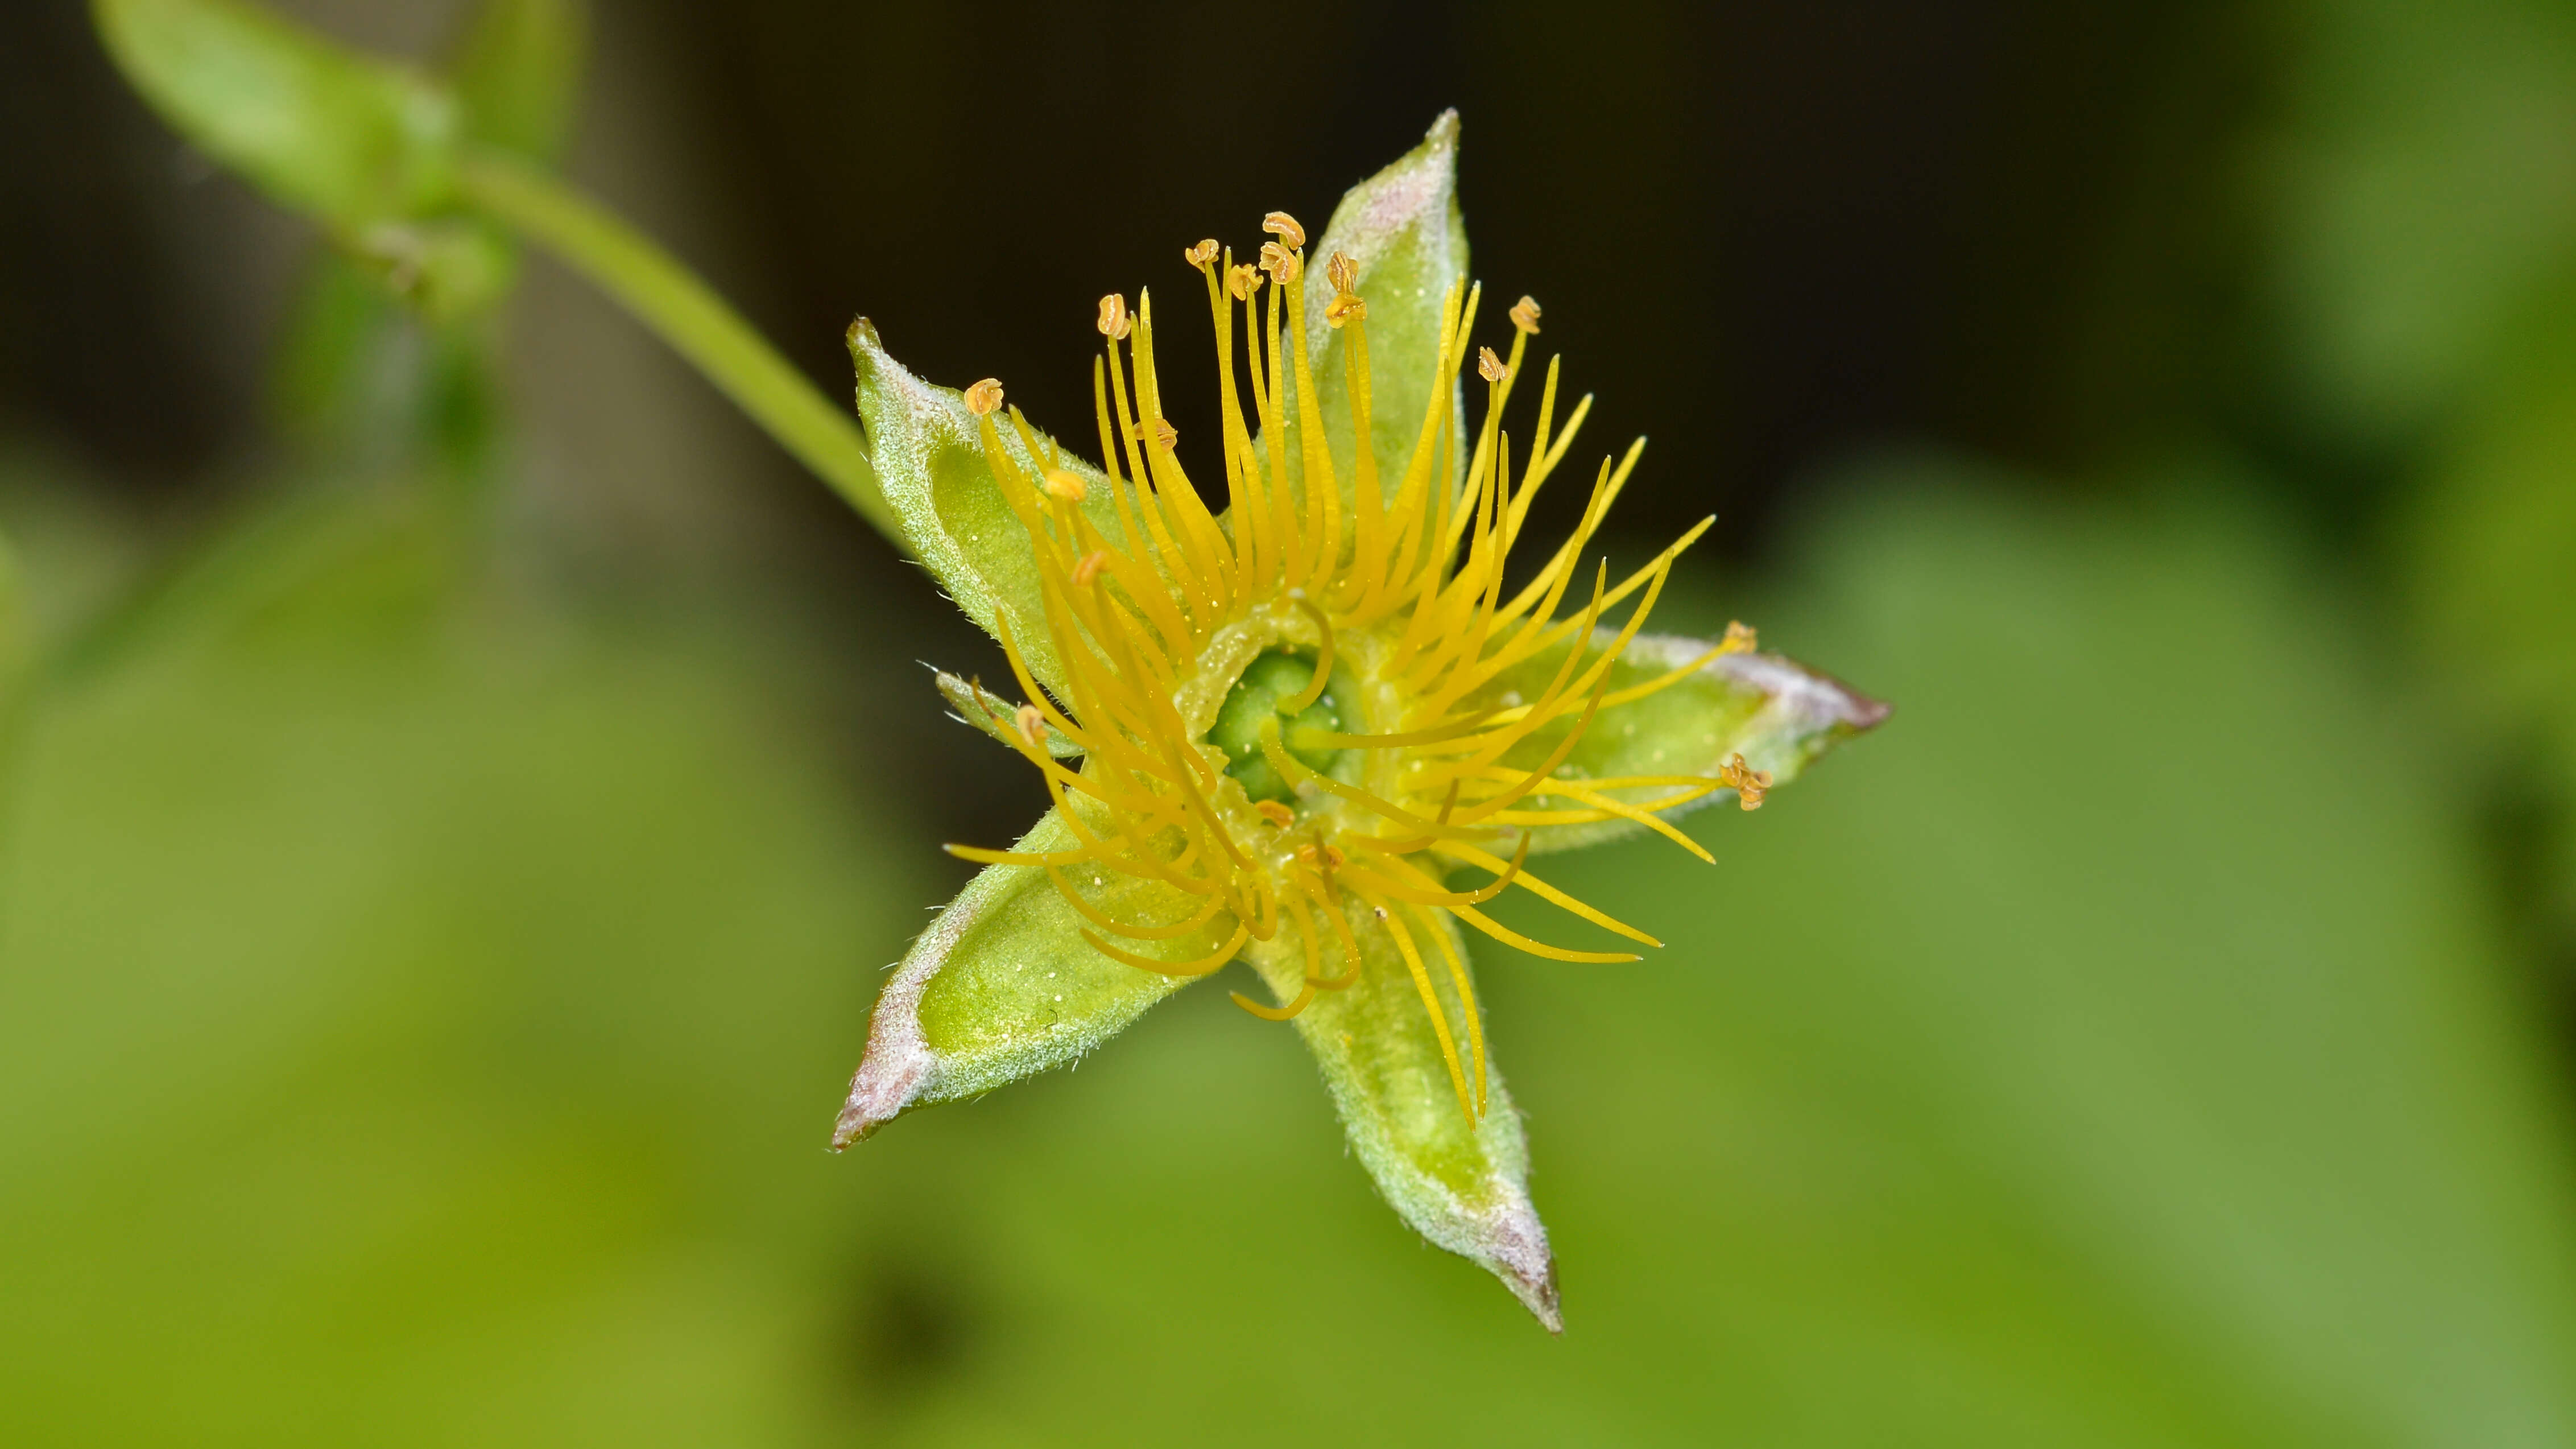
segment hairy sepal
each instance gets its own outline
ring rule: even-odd
[[[1039,683],[1063,700],[1060,666],[1042,606],[1035,543],[1005,497],[982,448],[976,422],[959,391],[927,384],[888,355],[872,323],[863,318],[853,323],[846,337],[856,373],[856,402],[879,486],[902,531],[902,543],[971,619],[998,638],[1005,620],[1018,649]],[[1082,512],[1105,541],[1121,542],[1121,526],[1106,475],[1068,449],[1044,462],[1032,456],[1007,416],[1001,416],[997,432],[1006,453],[1031,480],[1053,466],[1072,472],[1086,484]],[[1044,433],[1037,433],[1042,450],[1054,446]]]
[[[1338,251],[1358,264],[1357,290],[1368,302],[1364,328],[1369,356],[1372,444],[1383,492],[1393,493],[1411,456],[1434,388],[1445,389],[1455,422],[1464,418],[1457,377],[1435,377],[1448,289],[1467,280],[1469,251],[1455,186],[1459,123],[1455,110],[1442,113],[1414,149],[1344,194],[1319,240],[1308,247],[1303,282],[1308,347],[1321,415],[1342,494],[1349,500],[1354,480],[1354,424],[1349,402],[1350,375],[1341,334],[1329,328],[1324,314],[1335,293],[1325,275],[1327,261]],[[1294,394],[1291,388],[1284,449],[1293,469],[1300,457]]]
[[[1474,1119],[1462,1108],[1447,1061],[1412,973],[1388,928],[1356,901],[1347,901],[1347,915],[1364,960],[1358,981],[1341,991],[1319,991],[1295,1022],[1336,1104],[1350,1146],[1390,1206],[1425,1239],[1492,1271],[1552,1333],[1562,1328],[1552,1252],[1527,1190],[1528,1160],[1521,1120],[1498,1074],[1487,1068],[1484,1112]],[[1437,926],[1410,911],[1403,921],[1448,1021],[1473,1091],[1476,1062],[1435,929],[1465,964],[1465,945],[1448,913],[1434,911]],[[1245,955],[1283,1003],[1300,994],[1307,962],[1300,940],[1285,930]],[[1346,971],[1338,943],[1321,952],[1328,976]]]
[[[1831,747],[1879,724],[1891,707],[1779,654],[1747,651],[1720,655],[1670,686],[1641,699],[1603,707],[1554,774],[1569,781],[1660,776],[1713,780],[1739,754],[1748,769],[1769,774],[1774,787],[1788,783]],[[1611,668],[1609,693],[1643,685],[1708,653],[1713,643],[1678,636],[1640,634]],[[1635,834],[1646,828],[1630,820],[1527,826],[1533,855],[1579,848]],[[1556,675],[1567,646],[1560,644],[1504,672],[1480,696],[1488,704],[1538,696]],[[1540,729],[1504,757],[1503,764],[1530,767],[1545,763],[1574,724],[1569,720]],[[1679,786],[1652,785],[1609,789],[1602,792],[1633,806],[1672,797]],[[1709,804],[1739,802],[1736,790],[1721,788],[1656,813],[1667,820]],[[1571,812],[1585,807],[1575,799],[1531,797],[1522,809]]]
[[[1014,744],[1013,735],[1018,726],[1019,705],[974,681],[945,670],[935,672],[935,687],[953,709],[955,717],[1006,744]],[[1038,720],[1035,725],[1037,736],[1052,758],[1065,760],[1081,758],[1085,751],[1052,725]]]
[[[1187,980],[1110,959],[1084,940],[1085,928],[1099,932],[1059,891],[1041,866],[996,865],[986,867],[919,937],[876,1002],[866,1050],[831,1138],[837,1151],[913,1107],[969,1097],[1076,1059],[1108,1040]],[[1089,904],[1113,919],[1140,924],[1185,919],[1200,902],[1173,887],[1101,868],[1068,865],[1059,870]],[[1184,961],[1210,953],[1224,938],[1212,925],[1170,941],[1113,940],[1121,949],[1159,961]],[[1030,853],[1073,849],[1079,838],[1052,810],[1014,849]]]

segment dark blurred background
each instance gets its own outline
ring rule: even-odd
[[[1551,330],[1606,400],[1610,428],[1689,427],[1691,485],[1639,499],[1631,531],[1666,534],[1716,506],[1733,556],[1758,555],[1786,493],[1853,449],[1929,437],[2060,473],[2212,430],[2279,449],[2247,318],[2257,205],[2245,142],[2281,116],[2287,39],[2261,9],[2211,6],[1831,6],[1778,15],[1757,7],[1329,6],[1300,21],[1317,39],[1290,45],[1267,19],[1184,6],[987,8],[968,26],[927,12],[762,0],[734,7],[622,4],[602,15],[598,91],[581,144],[602,188],[671,212],[667,229],[820,381],[840,382],[840,327],[867,312],[932,376],[1003,372],[1048,416],[1085,412],[1083,297],[1166,277],[1168,243],[1277,206],[1313,218],[1454,104],[1471,127],[1462,165],[1479,265],[1500,287],[1544,292]],[[209,248],[274,253],[295,235],[184,157],[105,65],[76,6],[32,5],[12,23],[10,105],[23,144],[12,155],[10,404],[139,487],[196,477],[256,439],[264,318],[228,315]],[[296,8],[383,48],[432,54],[455,6],[314,2]]]
[[[929,378],[1005,377],[1035,416],[1078,431],[1087,412],[1088,298],[1170,278],[1174,244],[1283,207],[1319,226],[1343,188],[1410,145],[1444,106],[1466,116],[1461,182],[1480,274],[1505,293],[1537,292],[1604,435],[1657,434],[1664,482],[1622,505],[1618,530],[1660,540],[1717,511],[1711,551],[1739,563],[1764,557],[1784,515],[1855,455],[1930,442],[1977,451],[2068,489],[2101,489],[2107,468],[2177,448],[2230,447],[2292,464],[2265,475],[2307,526],[2345,543],[2364,526],[2368,466],[2282,420],[2278,378],[2257,366],[2248,138],[2279,119],[2286,42],[2262,11],[2210,6],[1846,6],[1776,14],[1754,7],[1357,6],[1309,15],[1315,43],[1285,44],[1268,18],[1182,6],[993,8],[968,25],[923,10],[765,1],[726,8],[632,2],[605,9],[576,171],[673,241],[829,392],[845,390],[841,329],[863,313]],[[112,74],[75,5],[29,6],[9,49],[12,150],[5,405],[14,417],[153,509],[181,508],[238,478],[226,465],[274,439],[261,399],[305,235],[180,147]],[[801,540],[801,585],[841,596],[824,618],[892,607],[954,651],[981,645],[915,588],[883,587],[882,544],[737,420],[701,399],[691,448],[741,481],[718,501],[620,406],[607,367],[641,370],[684,392],[659,359],[561,359],[580,374],[528,403],[533,429],[568,428],[617,496],[597,501],[657,534],[658,547],[700,550],[705,509],[754,556]],[[310,2],[291,8],[376,49],[434,57],[460,6]],[[530,304],[578,313],[592,349],[646,346],[582,294]],[[1023,791],[968,819],[986,832],[1039,797]],[[1176,416],[1212,415],[1212,401],[1182,394]]]
[[[932,845],[1015,835],[1044,796],[939,711],[917,660],[994,673],[998,655],[895,553],[611,304],[541,257],[490,338],[493,437],[466,542],[414,518],[437,493],[391,428],[320,424],[299,362],[330,273],[309,230],[187,150],[123,85],[69,0],[32,0],[0,22],[0,493],[41,658],[15,770],[6,1008],[19,1029],[0,1225],[27,1441],[1233,1442],[1432,1433],[1511,1443],[2567,1443],[2576,1437],[2568,1053],[2576,1017],[2576,16],[2560,5],[1410,5],[1306,7],[602,3],[566,172],[678,250],[834,397],[854,314],[933,382],[1000,376],[1035,420],[1084,436],[1093,298],[1178,279],[1177,249],[1284,207],[1318,230],[1339,194],[1456,105],[1474,271],[1503,297],[1535,293],[1602,449],[1653,437],[1613,545],[1639,549],[1719,514],[1675,627],[1751,618],[1770,640],[1899,703],[1896,722],[1747,820],[1695,819],[1720,874],[1640,847],[1564,869],[1676,942],[1647,976],[1492,961],[1497,1046],[1527,1108],[1573,1328],[1549,1345],[1471,1270],[1417,1252],[1366,1194],[1293,1047],[1193,992],[1085,1071],[904,1123],[842,1161],[816,1150],[877,974],[964,873]],[[465,6],[302,0],[282,7],[349,43],[436,63]]]

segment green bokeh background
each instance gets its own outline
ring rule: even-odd
[[[1712,635],[1730,619],[1900,705],[1896,719],[1749,814],[1691,816],[1716,869],[1648,840],[1567,857],[1550,878],[1667,940],[1643,965],[1567,967],[1477,944],[1497,1060],[1525,1109],[1569,1327],[1551,1340],[1478,1269],[1420,1246],[1372,1196],[1291,1033],[1187,991],[1079,1069],[908,1119],[839,1159],[821,1147],[879,978],[957,875],[932,849],[1011,762],[940,709],[912,655],[960,645],[927,615],[778,584],[785,543],[692,554],[667,538],[543,486],[579,461],[510,357],[550,324],[424,339],[329,264],[274,354],[311,391],[181,494],[137,492],[26,405],[0,431],[0,504],[24,598],[0,888],[0,1438],[12,1443],[2558,1445],[2576,1441],[2576,1091],[2567,1074],[2576,850],[2576,26],[2553,7],[2265,11],[2272,102],[2195,163],[2232,177],[2230,379],[2114,414],[2075,463],[1937,428],[1814,462],[1778,491],[1761,548],[1675,586],[1671,623]],[[2148,336],[2138,289],[2109,288],[2070,337]],[[893,598],[928,586],[880,552],[830,556]],[[1689,494],[1694,444],[1662,424],[1646,469]]]

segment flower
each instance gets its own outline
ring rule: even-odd
[[[1023,704],[950,674],[939,681],[951,704],[1042,774],[1054,808],[1012,848],[948,847],[987,868],[919,939],[880,999],[832,1145],[841,1149],[912,1106],[961,1097],[1078,1057],[1184,982],[1246,960],[1274,999],[1233,998],[1256,1017],[1294,1022],[1315,1054],[1357,1154],[1394,1207],[1425,1236],[1494,1270],[1551,1329],[1558,1325],[1554,1264],[1528,1193],[1522,1128],[1489,1058],[1462,926],[1540,956],[1587,963],[1639,958],[1528,938],[1483,909],[1506,890],[1528,891],[1590,926],[1650,947],[1653,936],[1557,889],[1528,867],[1533,855],[1644,830],[1710,859],[1669,817],[1723,796],[1750,810],[1830,742],[1878,723],[1886,708],[1756,647],[1741,624],[1712,644],[1642,632],[1677,560],[1713,519],[1619,578],[1586,550],[1639,463],[1644,440],[1600,461],[1573,533],[1542,551],[1523,537],[1532,501],[1569,458],[1591,398],[1561,409],[1558,363],[1531,389],[1526,358],[1542,309],[1526,296],[1510,309],[1508,353],[1473,343],[1482,290],[1469,282],[1454,200],[1454,112],[1412,153],[1345,197],[1309,266],[1304,227],[1273,211],[1251,264],[1211,238],[1187,247],[1216,339],[1219,437],[1190,449],[1209,482],[1222,470],[1226,509],[1208,509],[1162,403],[1174,374],[1157,360],[1154,298],[1102,297],[1093,378],[1098,466],[1033,427],[989,377],[958,394],[925,385],[891,360],[864,319],[850,333],[871,456],[915,553],[1002,645]],[[1467,427],[1460,380],[1471,365],[1484,391],[1477,425]],[[1504,424],[1512,403],[1539,394],[1526,443]]]

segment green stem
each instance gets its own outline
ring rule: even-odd
[[[602,207],[543,173],[506,158],[485,154],[468,159],[460,169],[460,189],[467,202],[522,233],[580,271],[688,360],[800,461],[835,489],[877,530],[900,547],[906,545],[900,523],[883,496],[851,411],[829,401],[726,303],[676,259]]]

